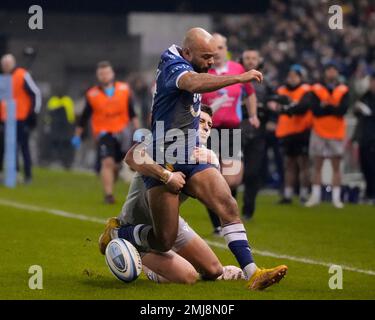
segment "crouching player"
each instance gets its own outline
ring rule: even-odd
[[[165,252],[143,251],[141,246],[137,247],[141,254],[144,271],[150,280],[161,283],[169,282],[190,284],[196,282],[200,277],[205,280],[213,280],[217,279],[228,280],[244,279],[244,274],[240,268],[233,266],[222,266],[218,258],[204,240],[179,216],[177,237],[172,250]],[[130,224],[141,225],[145,228],[151,228],[152,222],[150,209],[147,198],[147,190],[142,179],[142,175],[160,178],[165,174],[165,169],[157,164],[138,165],[134,159],[135,146],[128,153],[125,160],[128,165],[137,172],[131,184],[128,195],[119,218],[111,218],[107,226],[116,227],[106,229],[100,240],[100,250],[104,254],[106,245],[112,239],[118,237],[117,231],[119,226]],[[204,146],[209,136],[212,125],[212,110],[206,106],[202,106],[200,118],[200,141]],[[185,183],[185,176],[180,172],[170,173],[165,182],[169,190],[174,193],[179,193]],[[194,154],[198,162],[202,160],[218,166],[218,159],[212,151],[203,147],[196,150]],[[188,198],[185,194],[180,193],[180,203]],[[141,244],[142,238],[134,241]],[[151,158],[147,163],[153,162]]]

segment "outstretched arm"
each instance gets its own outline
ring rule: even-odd
[[[187,72],[182,75],[179,79],[177,85],[179,89],[185,90],[194,93],[203,93],[208,92],[215,91],[224,87],[239,83],[245,83],[254,80],[260,82],[264,79],[262,73],[256,70],[250,70],[250,71],[237,75],[218,76],[205,73]]]

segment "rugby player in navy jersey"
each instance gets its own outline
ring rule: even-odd
[[[196,198],[218,215],[222,224],[222,234],[229,248],[237,260],[246,278],[249,289],[260,290],[280,281],[286,273],[287,267],[283,265],[270,269],[260,269],[255,264],[247,238],[245,227],[240,219],[237,202],[232,196],[228,185],[222,175],[211,163],[191,163],[190,159],[199,142],[198,134],[200,117],[200,93],[213,91],[237,83],[246,83],[253,80],[262,81],[262,74],[254,69],[239,75],[218,76],[206,73],[212,65],[216,47],[215,38],[202,28],[193,28],[186,33],[182,49],[174,44],[162,54],[157,71],[156,88],[152,109],[152,144],[148,151],[153,160],[166,167],[159,178],[143,176],[147,190],[153,223],[152,227],[143,224],[119,226],[116,219],[110,219],[100,240],[100,247],[104,248],[111,239],[111,233],[116,227],[118,236],[127,240],[139,248],[162,252],[170,251],[177,238],[179,215],[179,194],[170,191],[165,184],[176,174],[185,180],[183,192]],[[179,133],[183,132],[183,139],[171,139],[173,129],[179,129]],[[175,152],[169,154],[171,147]],[[195,130],[195,136],[190,133]]]

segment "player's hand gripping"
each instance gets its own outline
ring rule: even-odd
[[[262,73],[254,69],[251,70],[241,74],[240,77],[240,82],[242,83],[246,83],[251,81],[254,80],[258,82],[262,82],[263,81],[263,77]]]
[[[181,172],[170,172],[170,175],[168,179],[165,184],[169,191],[176,194],[180,193],[186,182],[185,181],[185,175]]]

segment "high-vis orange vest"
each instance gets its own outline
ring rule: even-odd
[[[29,115],[31,111],[32,102],[31,98],[29,94],[25,88],[25,76],[27,72],[24,68],[16,68],[12,74],[12,87],[13,99],[15,103],[16,109],[16,120],[21,121],[26,119]],[[7,116],[6,113],[6,105],[5,101],[2,101],[0,106],[1,110],[0,109],[1,120],[5,121]]]
[[[97,85],[88,90],[86,97],[92,109],[92,116],[91,120],[93,135],[96,136],[102,131],[113,133],[117,133],[123,130],[127,125],[129,121],[129,108],[130,88],[126,83],[118,82],[114,83],[115,88],[114,95],[111,97],[107,96]]]
[[[313,129],[317,135],[323,138],[330,139],[336,139],[340,140],[344,139],[346,126],[344,116],[328,115],[327,116],[313,117]],[[316,84],[312,86],[312,90],[321,102],[328,104],[335,107],[338,107],[344,95],[348,92],[348,88],[346,85],[342,84],[339,85],[331,92],[324,86],[320,84]]]
[[[301,133],[311,128],[312,124],[312,113],[309,109],[305,114],[299,115],[291,115],[281,114],[278,118],[275,134],[277,138],[282,138],[287,136],[296,134]],[[307,84],[303,84],[293,90],[289,90],[286,86],[282,86],[277,89],[277,94],[288,96],[292,102],[299,103],[305,94],[310,91],[311,87]]]

